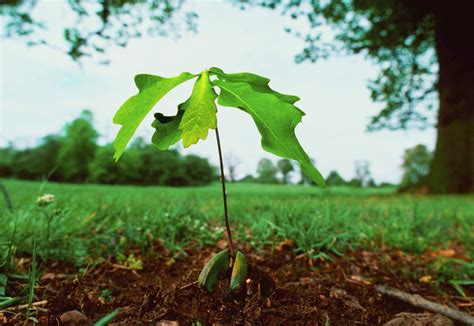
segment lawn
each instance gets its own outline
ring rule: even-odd
[[[325,269],[323,263],[345,264],[353,259],[365,259],[360,253],[376,255],[376,260],[385,259],[384,252],[391,258],[395,253],[420,260],[427,265],[404,269],[400,275],[414,281],[428,273],[435,292],[452,288],[454,294],[468,296],[473,275],[472,257],[474,252],[474,196],[433,196],[398,194],[391,188],[355,189],[340,187],[323,189],[303,186],[240,184],[228,184],[228,195],[231,224],[239,247],[255,256],[266,257],[272,253],[281,254],[282,248],[294,259],[304,258],[307,271]],[[60,184],[5,180],[5,185],[9,192],[14,206],[14,213],[8,212],[4,202],[0,200],[1,218],[0,243],[5,254],[12,247],[17,258],[31,256],[34,236],[36,240],[36,255],[44,273],[60,262],[69,272],[99,269],[111,262],[135,271],[145,270],[152,254],[171,262],[200,268],[204,257],[190,261],[198,252],[211,253],[215,246],[219,247],[225,237],[220,189],[218,183],[207,187],[183,188],[82,185]],[[37,198],[45,194],[53,194],[56,200],[46,205],[38,205]],[[423,260],[428,257],[443,256],[443,262],[439,264],[436,259]],[[461,280],[461,285],[449,281]],[[435,254],[450,252],[454,254]]]
[[[411,253],[420,253],[428,249],[442,248],[455,241],[465,246],[466,252],[471,258],[474,247],[473,227],[474,223],[474,196],[442,196],[398,195],[392,188],[372,189],[331,188],[325,189],[301,186],[238,184],[230,184],[228,188],[230,219],[239,243],[248,244],[257,249],[277,244],[284,240],[294,241],[296,251],[301,251],[313,257],[326,253],[343,254],[345,250],[359,248],[377,249],[387,246]],[[121,253],[129,247],[145,246],[158,238],[168,250],[179,253],[180,248],[191,243],[197,246],[211,245],[223,237],[223,218],[220,188],[217,184],[206,187],[192,188],[142,187],[60,184],[19,181],[6,181],[6,185],[15,207],[14,215],[7,213],[4,202],[0,206],[3,212],[0,222],[2,226],[1,243],[9,242],[15,224],[18,253],[30,253],[34,234],[37,238],[39,256],[70,261],[82,266],[86,260]],[[39,207],[36,203],[36,198],[46,193],[55,195],[55,201],[45,207]]]

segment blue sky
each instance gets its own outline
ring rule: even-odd
[[[338,57],[316,63],[294,64],[294,56],[303,46],[302,42],[284,31],[289,22],[277,13],[258,8],[242,11],[227,3],[208,1],[194,1],[186,5],[199,14],[198,33],[185,35],[179,41],[163,38],[145,38],[133,41],[125,48],[110,48],[108,54],[112,64],[105,66],[91,64],[80,67],[63,54],[47,48],[28,48],[19,40],[2,40],[0,56],[1,63],[0,100],[0,146],[12,141],[19,146],[33,145],[43,135],[60,132],[63,125],[77,116],[83,108],[88,108],[94,112],[96,125],[102,136],[101,143],[111,141],[119,128],[111,123],[114,113],[127,98],[136,93],[132,77],[139,72],[173,77],[183,71],[197,72],[212,66],[217,66],[228,72],[250,71],[270,78],[272,88],[284,93],[294,94],[301,98],[298,106],[307,113],[297,130],[297,135],[310,156],[315,158],[317,166],[325,176],[332,170],[338,170],[345,179],[353,177],[355,160],[367,159],[371,164],[371,171],[377,181],[400,181],[402,156],[405,149],[421,143],[433,149],[435,140],[435,130],[366,133],[365,129],[370,117],[382,106],[371,102],[366,85],[368,80],[376,74],[376,66],[359,56]],[[239,174],[253,173],[259,158],[277,158],[261,150],[259,134],[251,119],[242,112],[222,107],[217,116],[225,153],[232,153],[240,159]],[[171,93],[156,106],[169,115],[188,95],[192,85],[188,83]],[[47,13],[49,23],[54,30],[64,18],[64,11],[59,1],[43,1],[38,14]],[[217,159],[214,134],[210,133],[208,140],[183,151],[207,157],[217,165]],[[138,134],[150,139],[152,115],[140,127]]]

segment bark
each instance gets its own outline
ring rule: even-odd
[[[472,12],[468,7],[469,1],[450,2],[446,1],[438,1],[434,11],[436,48],[439,64],[439,98],[440,104],[437,127],[438,131],[436,147],[428,180],[430,190],[434,193],[463,193],[474,192],[474,54],[474,43],[472,39],[472,32],[474,28],[474,21],[472,17]]]

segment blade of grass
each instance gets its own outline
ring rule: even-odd
[[[8,282],[8,278],[6,274],[0,274],[0,297],[3,296],[5,296],[6,292],[7,282]]]
[[[120,313],[120,309],[117,309],[103,317],[94,324],[94,326],[104,326],[108,324],[110,322]]]
[[[10,271],[14,269],[12,265],[11,267],[13,256],[13,250],[15,239],[16,234],[17,230],[18,219],[18,215],[16,215],[12,234],[9,245],[7,251],[6,259],[5,264],[5,269],[8,271]]]
[[[0,181],[0,188],[3,194],[4,199],[6,203],[7,207],[12,214],[13,212],[13,205],[7,190],[3,183],[3,182]]]
[[[22,300],[24,298],[20,297],[2,297],[4,298],[0,298],[0,309],[3,309],[8,307]]]
[[[32,260],[32,264],[29,272],[28,289],[28,303],[27,320],[29,320],[31,316],[30,317],[30,312],[32,308],[32,304],[34,300],[35,290],[36,281],[37,267],[36,257],[37,251],[36,241],[36,237],[34,234],[33,239],[33,245]]]

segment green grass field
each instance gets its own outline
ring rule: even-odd
[[[222,205],[219,185],[196,188],[137,187],[125,186],[74,185],[6,180],[5,183],[15,207],[14,214],[8,212],[4,200],[0,199],[1,219],[0,245],[9,246],[14,231],[14,246],[18,255],[31,253],[33,237],[37,238],[37,253],[41,259],[57,259],[71,261],[79,266],[100,261],[105,258],[122,254],[130,247],[144,247],[159,239],[170,251],[180,254],[183,247],[190,245],[200,246],[211,245],[224,237]],[[348,249],[367,248],[374,251],[386,246],[412,253],[420,253],[426,250],[449,247],[453,243],[463,246],[468,257],[473,257],[474,241],[474,196],[429,196],[396,194],[394,189],[364,189],[334,188],[322,189],[298,186],[240,184],[230,184],[228,188],[229,208],[231,221],[237,242],[259,249],[277,244],[286,239],[293,240],[296,249],[314,258],[329,253],[341,255]],[[46,193],[55,195],[55,202],[40,208],[36,202],[37,197]]]

